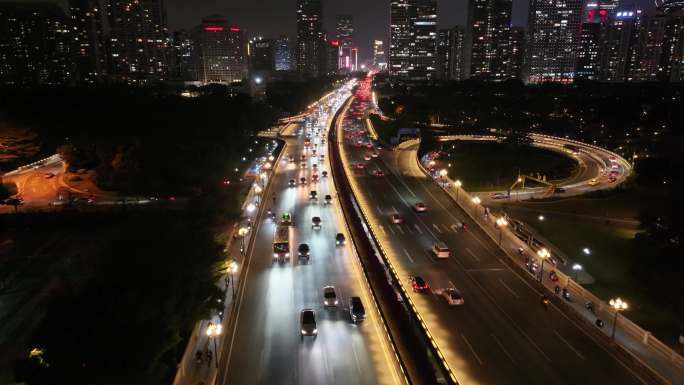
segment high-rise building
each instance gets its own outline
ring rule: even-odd
[[[521,27],[511,27],[510,31],[509,48],[509,68],[508,72],[511,77],[516,79],[520,79],[522,75],[522,66],[524,61],[525,45],[525,29]]]
[[[318,76],[323,74],[326,61],[327,52],[325,38],[322,28],[322,0],[297,0],[297,70],[301,73],[307,76]]]
[[[462,80],[467,79],[467,75],[469,74],[469,67],[465,67],[466,59],[466,52],[470,52],[466,47],[465,38],[466,34],[464,29],[458,26],[451,29],[450,34],[450,42],[449,46],[450,50],[449,57],[449,74],[448,79],[453,80]]]
[[[186,30],[179,30],[174,33],[172,45],[173,45],[172,65],[170,65],[171,71],[170,77],[172,78],[185,81],[197,81],[198,79],[196,57],[194,50],[195,44],[192,34]]]
[[[264,39],[259,37],[251,40],[249,44],[250,66],[250,70],[268,72],[275,70],[275,41],[272,39]]]
[[[684,0],[679,0],[666,3],[663,8],[667,21],[664,34],[664,56],[662,61],[664,70],[667,77],[664,79],[673,82],[679,82],[684,81]]]
[[[387,59],[384,46],[384,42],[381,40],[374,40],[373,49],[373,67],[380,70],[384,70],[387,66]]]
[[[43,3],[26,3],[12,2],[10,3],[0,3],[0,84],[19,86],[27,86],[39,84],[45,84],[56,85],[69,83],[73,76],[73,61],[71,60],[72,34],[69,25],[69,20],[61,8],[57,4]]]
[[[509,73],[510,67],[510,32],[512,5],[512,0],[470,0],[469,10],[472,10],[472,17],[470,17],[471,39],[472,46],[471,50],[470,77],[487,80],[504,80],[513,76]]]
[[[151,81],[163,80],[166,76],[168,71],[167,58],[169,45],[167,33],[166,11],[163,0],[107,0],[107,12],[110,30],[110,72],[116,80],[132,83],[145,83]]]
[[[389,55],[388,66],[390,75],[403,78],[408,77],[410,64],[410,53],[412,41],[412,27],[410,15],[410,0],[392,0],[390,3],[390,24],[389,47]]]
[[[336,19],[336,38],[340,43],[340,47],[349,47],[354,45],[353,40],[353,34],[354,30],[353,25],[353,19],[351,15],[338,15]]]
[[[622,82],[631,80],[631,75],[636,58],[637,48],[641,18],[641,11],[637,9],[630,10],[619,10],[612,15],[608,23],[601,51],[601,80],[609,82]]]
[[[91,83],[103,80],[106,74],[106,67],[107,63],[106,58],[105,41],[103,33],[103,10],[99,5],[99,1],[95,0],[69,0],[69,4],[74,45],[74,57],[77,75],[79,81]]]
[[[528,23],[527,64],[527,82],[531,83],[554,82],[569,83],[573,82],[575,75],[578,42],[581,20],[582,0],[532,0],[529,9]]]
[[[239,27],[230,25],[224,17],[219,15],[213,15],[202,19],[202,24],[195,28],[194,36],[195,44],[195,50],[198,72],[198,80],[205,84],[210,83],[230,84],[242,81],[246,74],[245,46],[243,32]]]
[[[434,78],[436,73],[436,64],[437,6],[436,0],[409,0],[410,8],[411,38],[411,42],[409,51],[410,57],[409,78],[413,80],[425,80]]]
[[[657,81],[665,78],[662,64],[663,54],[663,46],[667,19],[661,14],[645,17],[640,27],[637,48],[637,52],[631,76],[632,80],[637,81]]]
[[[437,79],[445,80],[449,78],[451,46],[451,29],[440,29],[437,34],[437,44],[436,59],[437,67],[436,75]]]
[[[289,37],[283,35],[276,40],[275,45],[275,67],[276,71],[289,71],[294,69],[293,63],[292,46]]]
[[[579,44],[577,48],[577,63],[575,77],[577,79],[594,80],[598,80],[601,72],[600,57],[599,57],[602,47],[603,37],[606,27],[606,22],[594,23],[584,22],[580,31]]]

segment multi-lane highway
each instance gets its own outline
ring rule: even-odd
[[[342,153],[344,162],[354,176],[351,181],[378,237],[400,276],[418,275],[425,279],[432,288],[455,287],[463,294],[465,305],[449,306],[444,299],[429,291],[422,293],[412,292],[411,297],[461,384],[641,384],[640,378],[614,358],[609,351],[589,337],[582,329],[553,306],[546,308],[540,302],[541,291],[534,284],[507,265],[504,255],[497,245],[472,223],[464,231],[459,224],[469,222],[464,213],[443,195],[442,191],[419,170],[414,158],[402,157],[399,151],[381,151],[379,157],[373,157],[374,149],[367,148],[368,137],[360,132],[364,127],[358,116],[367,106],[357,99],[337,129],[340,138],[345,138]],[[437,241],[445,242],[452,254],[448,259],[437,259],[430,250]],[[427,212],[418,214],[413,207],[418,201],[425,204]],[[403,223],[391,223],[391,215],[397,213]]]
[[[263,205],[276,213],[276,222],[285,211],[291,213],[293,220],[290,239],[290,260],[282,263],[273,260],[273,242],[276,223],[265,215],[262,222],[255,224],[254,245],[239,296],[236,321],[228,332],[226,344],[227,363],[219,377],[222,384],[400,384],[405,381],[371,298],[366,281],[349,242],[336,247],[336,233],[347,233],[330,176],[323,178],[323,171],[328,171],[326,148],[321,142],[327,130],[329,119],[348,93],[348,89],[330,97],[330,113],[312,114],[306,118],[312,125],[300,124],[292,137],[287,137],[282,162],[276,166],[269,196],[264,197]],[[317,338],[301,336],[300,311],[306,308],[315,310],[318,333]],[[348,310],[349,296],[360,296],[368,318],[360,324],[352,324]],[[326,307],[323,301],[323,286],[336,286],[339,302],[338,306]],[[310,245],[310,261],[298,260],[297,247],[301,242]],[[314,229],[311,222],[314,216],[321,217],[321,229]],[[309,200],[312,189],[318,192],[318,200]],[[329,194],[333,197],[332,204],[324,204],[324,197]],[[305,149],[304,140],[310,134],[311,147]],[[314,174],[320,175],[318,183],[311,180]],[[289,186],[290,179],[296,180],[296,186]],[[304,178],[307,184],[301,185],[299,179]],[[307,158],[304,162],[300,161],[302,154]]]

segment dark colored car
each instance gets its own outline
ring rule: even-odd
[[[353,323],[357,323],[361,322],[366,319],[365,309],[361,301],[360,297],[350,297],[349,306],[349,310],[351,319]]]
[[[308,244],[304,243],[303,243],[299,245],[298,250],[298,255],[299,259],[305,259],[308,261],[310,257],[310,248]]]
[[[340,233],[337,233],[335,239],[336,245],[343,245],[345,242],[345,238],[344,234]]]
[[[409,279],[412,288],[414,292],[421,292],[425,291],[429,289],[429,286],[425,280],[418,276],[411,276]]]

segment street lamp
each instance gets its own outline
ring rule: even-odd
[[[444,181],[448,173],[449,172],[445,169],[441,169],[439,172],[440,177],[442,180],[443,187],[445,186],[445,182]]]
[[[241,244],[240,251],[243,256],[244,254],[244,241],[245,237],[249,230],[249,229],[245,227],[241,227],[238,231],[238,235],[241,237]]]
[[[429,164],[431,170],[432,169],[433,169],[436,164],[436,162],[434,160],[430,160],[428,164]]]
[[[502,236],[503,228],[508,225],[508,223],[506,219],[502,217],[501,217],[496,220],[496,225],[498,226],[499,230],[499,246],[501,246],[502,242]]]
[[[611,338],[613,341],[615,340],[616,328],[619,312],[627,309],[628,308],[628,304],[620,298],[619,297],[615,299],[611,299],[609,302],[610,305],[615,311],[613,326]]]
[[[478,197],[476,196],[472,198],[472,201],[475,205],[479,205],[481,203],[481,199]]]
[[[541,265],[540,273],[539,278],[540,283],[543,283],[544,265],[545,260],[549,258],[550,257],[550,253],[547,248],[543,248],[539,250],[538,249],[537,253],[542,262]]]
[[[213,340],[214,349],[215,365],[218,370],[218,358],[216,342],[216,338],[222,334],[222,324],[215,324],[212,322],[210,322],[207,327],[206,334],[209,338],[209,339]]]
[[[234,274],[236,273],[238,268],[238,264],[236,260],[234,258],[230,263],[228,267],[228,270],[230,274],[231,287],[233,300],[235,297],[234,278]]]
[[[247,207],[246,209],[249,214],[250,212],[250,214],[254,212],[256,208],[256,206],[252,203],[250,203]]]
[[[579,271],[583,270],[582,269],[582,265],[575,263],[572,267],[572,268],[575,273],[575,281],[578,282],[578,277]]]
[[[457,194],[456,200],[458,204],[459,196],[459,192],[462,185],[462,182],[460,180],[456,180],[454,183],[454,187],[456,188]]]

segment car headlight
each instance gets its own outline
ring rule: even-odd
[[[274,253],[273,256],[275,258],[279,257],[278,256],[277,253]]]
[[[336,299],[334,303],[336,306],[338,303],[338,302]]]
[[[317,329],[314,329],[313,332],[313,334],[317,334]]]
[[[302,329],[301,332],[301,334],[306,334],[306,331]]]
[[[286,253],[285,256],[288,257],[290,256],[290,253]]]

